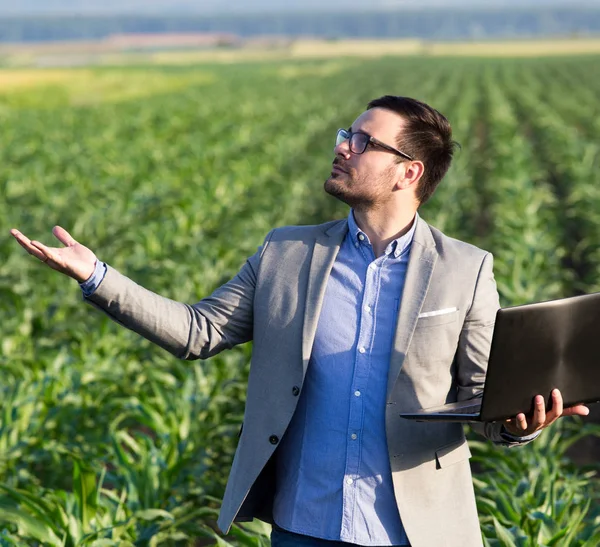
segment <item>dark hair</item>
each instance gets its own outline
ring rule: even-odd
[[[386,95],[368,103],[367,110],[374,108],[383,108],[401,115],[405,122],[403,129],[399,132],[396,144],[399,150],[423,162],[425,169],[417,189],[416,197],[421,205],[429,199],[442,179],[449,169],[455,147],[459,146],[457,142],[452,140],[452,130],[449,122],[441,113],[424,103],[414,99],[406,97]]]

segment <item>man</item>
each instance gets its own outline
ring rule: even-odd
[[[233,279],[193,306],[172,301],[149,292],[103,263],[59,226],[52,232],[67,247],[51,248],[11,231],[27,252],[80,282],[87,301],[114,319],[183,359],[206,358],[233,346],[253,339],[253,353],[243,428],[224,497],[218,525],[226,532],[234,519],[259,518],[274,523],[272,545],[395,545],[468,547],[482,544],[469,465],[470,453],[460,424],[411,422],[398,417],[400,412],[476,397],[482,392],[498,299],[490,253],[449,238],[423,221],[416,211],[432,194],[450,166],[454,145],[448,120],[428,105],[409,98],[386,96],[371,102],[348,130],[338,131],[332,170],[324,189],[352,207],[347,219],[316,226],[287,227],[271,230],[260,248]],[[563,410],[560,393],[554,392],[552,409],[546,412],[542,396],[537,396],[534,416],[519,415],[505,423],[479,424],[478,430],[492,441],[514,446],[529,441],[562,414],[588,414],[585,406]]]

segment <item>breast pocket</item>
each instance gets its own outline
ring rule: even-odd
[[[440,361],[447,362],[451,362],[454,357],[458,343],[458,338],[460,331],[458,317],[459,319],[459,310],[455,310],[449,312],[419,317],[413,335],[409,351],[421,366],[425,366],[432,365]]]
[[[436,312],[425,312],[420,315],[417,322],[416,328],[419,329],[456,322],[458,318],[458,311],[456,308],[452,310]],[[431,313],[431,316],[426,314]]]

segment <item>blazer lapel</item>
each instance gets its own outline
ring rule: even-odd
[[[319,235],[316,240],[314,245],[309,274],[307,287],[303,326],[302,345],[303,376],[305,375],[312,350],[318,320],[322,306],[328,278],[341,245],[348,229],[347,220],[341,220]]]
[[[405,283],[400,306],[392,354],[388,373],[387,400],[389,401],[395,383],[402,366],[428,290],[435,263],[438,256],[433,237],[427,223],[418,218],[412,243]]]

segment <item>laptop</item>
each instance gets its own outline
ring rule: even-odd
[[[545,396],[547,408],[551,405],[551,389],[558,388],[561,392],[565,407],[580,403],[586,404],[600,402],[600,293],[584,295],[499,309],[496,316],[485,384],[482,397],[401,414],[403,418],[422,421],[465,422],[483,422],[504,420],[515,416],[521,412],[532,414],[534,397],[539,394]]]

